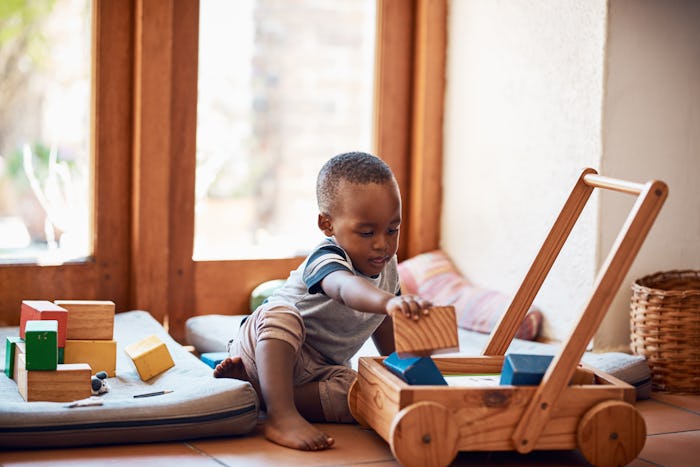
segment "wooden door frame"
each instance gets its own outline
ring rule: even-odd
[[[404,206],[401,241],[398,254],[401,260],[439,247],[442,194],[442,168],[443,120],[447,34],[447,0],[377,0],[377,40],[375,88],[375,117],[374,128],[376,151],[393,169],[401,190]]]
[[[198,2],[136,0],[135,79],[135,106],[131,260],[132,306],[150,311],[157,319],[166,322],[173,337],[183,341],[185,319],[198,314],[235,314],[248,312],[250,293],[255,286],[266,280],[285,277],[303,258],[232,261],[193,261],[196,104],[196,85],[198,30]],[[382,0],[377,2],[377,48],[374,134],[377,153],[394,169],[404,198],[404,225],[400,258],[438,247],[441,193],[442,111],[444,87],[446,0]]]

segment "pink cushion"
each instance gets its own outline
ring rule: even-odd
[[[398,264],[402,293],[419,295],[440,306],[451,305],[455,306],[458,326],[465,329],[489,334],[510,305],[511,297],[497,291],[487,289],[471,284],[461,275],[447,255],[439,249],[412,257]],[[516,338],[531,340],[538,336],[543,314],[532,306],[516,334]]]

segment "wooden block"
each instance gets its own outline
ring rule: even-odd
[[[20,328],[20,337],[25,338],[25,326],[27,321],[32,320],[56,320],[58,323],[58,346],[62,348],[65,344],[68,312],[65,309],[49,301],[37,300],[24,300],[21,305]]]
[[[137,342],[130,344],[125,348],[125,352],[133,361],[142,380],[146,381],[174,366],[174,363],[165,343],[155,335],[151,335]]]
[[[56,370],[58,359],[57,334],[58,334],[58,322],[54,320],[30,320],[26,322],[25,333],[26,370]]]
[[[24,341],[21,342],[17,342],[15,346],[15,350],[13,368],[12,379],[17,383],[20,370],[25,370],[25,359],[26,349]]]
[[[17,336],[7,336],[6,339],[5,364],[5,373],[8,377],[12,379],[14,375],[14,370],[15,354],[16,348],[18,343],[24,342],[23,339]]]
[[[86,398],[91,396],[91,371],[88,364],[61,364],[53,371],[25,370],[24,354],[18,353],[19,361],[17,383],[19,392],[26,401],[37,401],[68,402]]]
[[[20,318],[20,322],[19,333],[21,338],[24,338],[24,334],[27,321],[37,319],[37,311],[35,307],[45,302],[37,301],[31,301],[25,300],[21,302]]]
[[[541,382],[542,378],[553,358],[554,357],[550,355],[507,354],[504,359],[500,382],[501,385],[537,385]]]
[[[430,357],[412,357],[402,358],[395,352],[386,357],[383,362],[384,366],[408,384],[415,385],[448,385],[442,374]]]
[[[83,363],[88,363],[92,370],[92,374],[96,374],[97,372],[104,371],[111,377],[116,376],[116,355],[117,343],[113,340],[77,340],[67,339],[64,354],[64,363],[68,364]]]
[[[428,314],[416,321],[397,313],[393,318],[395,347],[396,352],[402,357],[411,356],[428,356],[434,353],[457,351],[459,346],[455,311],[453,305],[443,307],[431,307]]]
[[[66,338],[76,340],[112,340],[114,333],[114,326],[115,306],[114,302],[110,301],[70,300],[57,300],[53,302],[68,311],[67,328]]]

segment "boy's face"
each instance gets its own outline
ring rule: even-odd
[[[367,276],[374,276],[380,273],[388,262],[396,253],[398,247],[399,231],[401,220],[401,202],[398,187],[394,181],[383,183],[355,184],[342,180],[338,189],[338,195],[331,214],[327,215],[319,214],[319,228],[328,236],[334,237],[336,241],[349,255],[355,268]]]

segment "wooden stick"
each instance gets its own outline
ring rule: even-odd
[[[565,344],[550,366],[518,423],[512,437],[515,448],[522,453],[530,452],[535,446],[563,390],[571,377],[589,342],[598,328],[643,242],[668,194],[668,187],[661,181],[650,181],[645,185],[620,232],[598,276],[593,293]]]
[[[584,181],[588,186],[609,189],[626,193],[638,195],[646,188],[645,184],[637,183],[616,179],[595,174],[588,174],[583,177]]]
[[[586,168],[582,173],[543,244],[526,276],[508,308],[492,332],[487,344],[482,352],[483,355],[504,355],[546,277],[587,202],[593,190],[583,179],[588,175],[597,173],[593,168]]]

